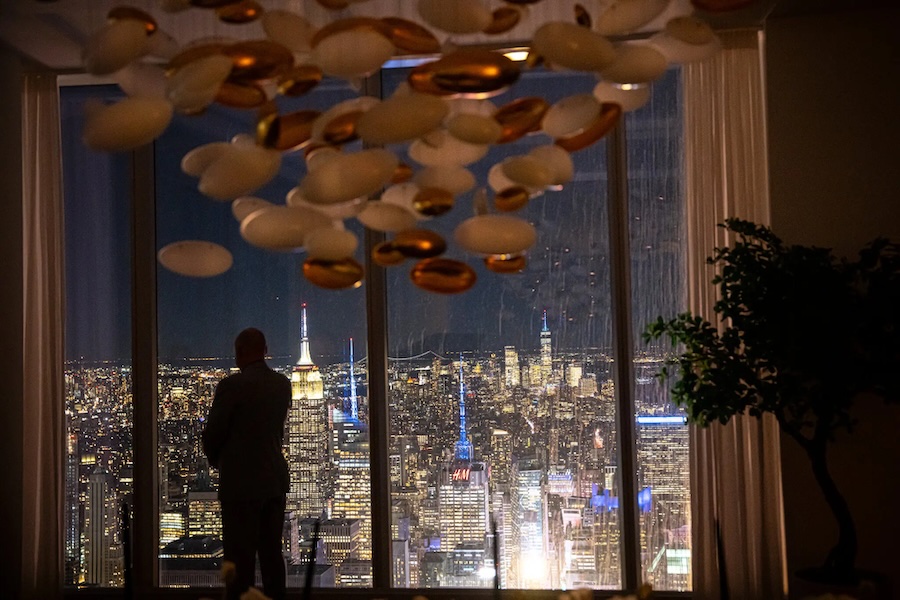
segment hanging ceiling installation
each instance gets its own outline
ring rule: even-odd
[[[520,273],[538,236],[534,226],[516,213],[547,192],[562,189],[575,175],[571,154],[591,146],[614,128],[625,112],[639,109],[649,98],[651,84],[673,64],[704,60],[721,49],[715,30],[731,19],[754,20],[769,8],[753,0],[419,0],[412,2],[317,0],[268,3],[263,0],[163,0],[122,5],[96,1],[59,0],[55,2],[20,2],[0,21],[0,36],[39,62],[57,69],[79,68],[117,83],[127,96],[113,104],[87,104],[83,141],[93,150],[124,152],[151,142],[166,130],[175,114],[202,115],[212,103],[256,113],[256,130],[195,148],[182,158],[182,171],[197,178],[201,194],[231,204],[245,242],[271,251],[305,251],[304,276],[315,285],[335,289],[360,286],[366,273],[356,257],[359,241],[343,224],[351,218],[388,237],[371,251],[372,261],[384,267],[408,266],[413,284],[435,293],[462,293],[476,283],[475,270],[466,262],[442,256],[451,244],[484,261],[487,270],[501,274]],[[383,99],[362,95],[321,110],[279,111],[275,98],[307,95],[327,76],[357,84],[399,56],[418,58],[404,83]],[[490,100],[511,88],[528,69],[556,69],[597,75],[593,88],[551,103],[539,96],[525,96],[500,106]],[[232,266],[230,251],[211,241],[183,240],[159,251],[161,265],[184,276],[216,276]],[[302,151],[308,171],[281,203],[252,196],[277,175],[284,154]],[[487,181],[478,181],[468,167],[485,158],[492,146],[507,144],[528,135],[543,135],[546,141],[523,154],[507,156],[489,168]],[[427,222],[454,209],[457,197],[473,191],[474,214],[457,226],[450,241],[428,228]]]

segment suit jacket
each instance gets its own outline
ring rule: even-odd
[[[202,435],[203,448],[211,465],[219,469],[219,500],[262,500],[286,494],[289,488],[288,467],[282,452],[285,419],[291,402],[291,384],[287,378],[269,368],[263,360],[245,366],[240,372],[226,377],[217,386],[207,422]]]

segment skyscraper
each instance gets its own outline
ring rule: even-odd
[[[512,448],[513,442],[512,437],[507,430],[499,429],[493,429],[491,436],[490,446],[491,450],[490,458],[491,472],[491,483],[494,490],[508,491],[512,472]]]
[[[455,458],[459,461],[471,461],[473,458],[473,447],[471,442],[468,437],[466,422],[465,391],[463,365],[462,357],[460,355],[459,372],[459,437],[455,447]]]
[[[504,346],[504,386],[508,389],[520,385],[520,376],[518,354],[514,346]]]
[[[334,517],[358,521],[359,538],[358,555],[347,559],[356,565],[338,565],[338,582],[340,586],[351,586],[362,585],[371,578],[372,534],[371,509],[370,458],[368,425],[359,419],[358,400],[354,368],[353,345],[350,339],[350,363],[349,374],[350,404],[347,412],[333,411],[330,455],[335,469],[334,490],[332,512]]]
[[[80,540],[79,497],[78,458],[78,446],[76,433],[72,432],[67,437],[66,452],[65,509],[65,571],[66,581],[73,581],[77,579],[80,566],[81,545]]]
[[[524,588],[539,588],[546,584],[544,578],[547,572],[546,566],[544,510],[542,486],[543,482],[543,470],[536,460],[523,460],[518,462],[515,477],[515,484],[513,490],[513,540],[515,547],[513,557],[514,570],[517,576],[516,581],[511,582],[513,586]]]
[[[547,317],[547,311],[543,310],[542,327],[540,334],[541,384],[545,386],[551,382],[552,366],[552,346],[551,333],[548,326]]]
[[[642,551],[657,557],[646,578],[657,588],[679,590],[690,589],[690,516],[688,431],[683,415],[643,415],[637,417],[638,429],[638,485],[647,493],[646,504],[642,506],[641,523],[641,533]]]
[[[290,488],[287,500],[287,510],[296,512],[303,516],[320,516],[326,505],[323,488],[327,454],[326,410],[322,376],[311,357],[308,337],[306,303],[302,307],[300,357],[291,374],[292,401],[288,416],[287,454],[290,477]]]
[[[121,547],[119,540],[115,495],[109,487],[109,473],[99,465],[90,476],[87,485],[87,500],[85,504],[83,581],[89,584],[116,585],[121,577]]]
[[[369,561],[371,557],[371,537],[372,533],[370,487],[370,455],[368,429],[364,423],[350,419],[345,415],[337,415],[332,433],[333,454],[336,468],[336,475],[333,506],[333,516],[348,519],[358,519],[360,523],[359,558]]]
[[[160,511],[160,545],[164,546],[169,543],[185,536],[188,529],[185,519],[185,514],[181,511],[170,510],[170,511]]]
[[[206,536],[222,540],[222,525],[221,506],[218,500],[218,493],[214,491],[192,491],[188,491],[188,532],[190,536]]]
[[[348,558],[354,559],[359,558],[360,544],[360,521],[357,519],[335,518],[321,521],[320,538],[324,546],[324,561],[338,568]]]
[[[451,571],[442,573],[442,581],[449,583],[451,576],[456,577],[454,585],[467,587],[472,584],[478,584],[476,569],[471,563],[472,557],[477,555],[479,561],[483,561],[485,549],[485,535],[489,531],[488,484],[488,470],[483,462],[473,462],[474,454],[473,446],[468,436],[466,420],[466,390],[464,380],[464,364],[460,356],[459,369],[459,435],[455,447],[454,457],[443,471],[441,484],[438,491],[438,503],[439,527],[442,552],[463,552],[458,556],[466,556],[464,569],[458,561],[447,561],[443,567]],[[471,584],[464,583],[471,578]]]
[[[489,529],[488,494],[488,472],[483,462],[463,463],[457,460],[452,463],[444,475],[444,480],[438,491],[439,509],[439,523],[442,551],[452,551],[464,545],[469,548],[480,547],[483,551],[485,547],[485,536]]]
[[[349,338],[349,367],[350,401],[350,420],[359,421],[358,406],[357,388],[354,367],[354,353],[353,338]]]

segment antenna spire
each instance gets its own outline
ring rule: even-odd
[[[358,407],[357,388],[354,369],[354,356],[353,337],[349,338],[350,362],[350,401],[351,419],[358,422]]]
[[[307,325],[307,316],[306,303],[302,303],[301,326],[301,336],[300,357],[297,363],[300,366],[314,366],[311,356],[309,344]]]
[[[463,363],[462,356],[460,353],[459,362],[459,424],[460,428],[459,435],[459,439],[456,445],[456,450],[455,455],[458,460],[472,461],[473,447],[467,436],[466,425],[465,390],[463,372]]]

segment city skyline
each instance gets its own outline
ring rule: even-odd
[[[389,387],[393,560],[400,587],[488,586],[479,573],[493,566],[495,542],[505,587],[539,587],[549,580],[556,587],[588,586],[614,589],[619,582],[615,410],[609,356],[587,352],[569,354],[552,351],[552,331],[542,319],[537,352],[506,346],[499,352],[469,352],[445,359],[434,355],[389,362]],[[285,443],[291,481],[285,528],[285,560],[298,569],[308,555],[310,520],[321,517],[331,533],[322,550],[324,585],[358,587],[371,585],[371,530],[366,370],[353,360],[316,366],[308,337],[306,306],[301,306],[300,357],[293,365],[274,365],[291,378],[293,390]],[[108,366],[97,369],[86,368],[67,373],[67,404],[70,426],[67,520],[70,583],[113,585],[121,578],[121,534],[112,524],[99,533],[95,521],[115,522],[114,506],[129,495],[130,449],[125,446],[130,419],[127,397],[128,370]],[[231,370],[225,368],[160,365],[161,532],[163,585],[213,585],[221,557],[221,522],[215,500],[216,474],[206,463],[197,442],[216,382]],[[654,388],[637,398],[637,416],[642,548],[653,565],[663,565],[666,574],[651,574],[664,589],[687,589],[690,547],[686,470],[687,430],[648,371],[662,360],[643,357],[636,361],[637,386]],[[100,543],[109,550],[99,563],[90,550]],[[556,565],[535,580],[535,564]],[[507,383],[510,368],[519,368],[519,384]],[[106,412],[116,415],[120,426],[111,428]],[[497,523],[500,542],[494,541],[491,524]],[[589,554],[600,557],[588,571]],[[120,400],[107,408],[101,398]],[[188,555],[208,557],[186,563]]]
[[[156,245],[198,236],[220,242],[234,254],[234,268],[219,277],[191,280],[157,267],[156,317],[162,585],[217,586],[222,547],[214,494],[218,474],[207,465],[198,442],[217,382],[231,371],[233,337],[246,326],[260,327],[269,340],[270,365],[292,380],[292,403],[285,442],[292,484],[284,540],[289,586],[300,586],[315,519],[323,516],[316,585],[350,587],[371,585],[371,486],[391,496],[390,548],[394,586],[490,586],[483,574],[497,552],[503,587],[593,587],[614,589],[621,586],[616,398],[612,352],[611,285],[605,146],[572,155],[579,176],[562,190],[549,190],[520,211],[540,232],[523,273],[503,276],[487,271],[478,256],[456,256],[475,268],[480,282],[469,293],[452,296],[429,294],[410,284],[407,266],[386,270],[388,439],[389,481],[369,482],[366,288],[336,292],[315,288],[301,277],[302,253],[267,253],[244,242],[227,206],[199,195],[194,179],[179,174],[178,158],[194,147],[248,129],[250,116],[211,111],[199,120],[177,119],[155,146],[156,168],[175,175],[156,181]],[[63,96],[64,142],[66,176],[67,334],[66,402],[71,451],[67,455],[67,581],[81,585],[116,585],[118,550],[105,557],[106,571],[89,570],[85,548],[105,535],[111,549],[121,548],[114,525],[99,533],[84,520],[130,497],[132,484],[131,306],[129,212],[124,190],[87,185],[117,177],[127,182],[128,164],[113,157],[76,151],[83,92]],[[664,356],[639,342],[642,326],[659,314],[673,314],[685,306],[678,75],[668,74],[641,115],[628,115],[629,215],[635,378],[633,400],[638,415],[676,417],[667,389],[653,377]],[[662,589],[688,589],[690,551],[686,439],[682,422],[636,421],[641,547],[646,577]],[[519,91],[552,89],[561,99],[577,86],[565,73],[529,72]],[[458,197],[456,209],[426,226],[447,239],[474,208],[471,193]],[[273,183],[257,192],[261,198],[280,198],[295,185],[303,164],[289,159]],[[313,106],[356,95],[353,89],[327,82],[308,98]],[[506,150],[526,152],[542,140],[527,135]],[[381,74],[387,89],[405,76],[399,71]],[[486,165],[471,166],[476,179],[487,179]],[[659,493],[653,494],[652,478],[660,479]]]

